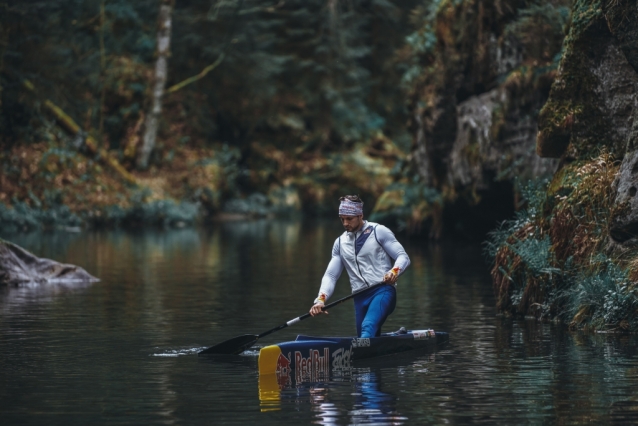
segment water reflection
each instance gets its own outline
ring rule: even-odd
[[[523,413],[529,418],[547,419],[551,416],[561,422],[573,422],[608,423],[612,420],[617,421],[638,420],[638,403],[633,395],[638,371],[636,361],[638,338],[634,336],[609,335],[578,332],[571,332],[563,325],[541,324],[534,321],[513,322],[509,320],[499,320],[495,329],[494,348],[495,359],[490,374],[490,389],[483,389],[483,394],[490,393],[496,397],[515,395],[514,403],[517,411]]]
[[[331,425],[343,423],[344,417],[349,419],[349,424],[402,424],[408,419],[397,411],[397,398],[395,394],[381,390],[383,370],[379,368],[353,368],[346,374],[331,378],[325,382],[290,384],[282,387],[276,376],[272,374],[259,376],[259,392],[262,411],[285,410],[297,405],[302,401],[309,401],[314,420],[313,424]],[[346,386],[350,392],[347,402],[342,399]],[[337,398],[333,398],[333,390]]]
[[[417,350],[411,352],[399,354],[391,357],[363,360],[356,363],[356,367],[332,370],[329,376],[318,381],[292,375],[265,374],[259,376],[259,394],[261,411],[265,412],[282,410],[288,411],[305,402],[309,402],[314,424],[330,425],[343,424],[344,417],[348,424],[373,424],[398,425],[406,423],[409,418],[401,412],[398,406],[398,398],[397,393],[385,388],[385,383],[392,382],[398,377],[424,374],[428,373],[428,365],[435,362],[436,354],[428,350]]]
[[[0,287],[0,309],[4,315],[18,314],[17,310],[30,303],[45,303],[54,301],[55,298],[71,292],[84,291],[96,283],[85,281],[83,282],[61,282],[39,283],[23,283],[17,286],[10,286]]]
[[[399,413],[396,406],[397,398],[394,394],[382,391],[380,387],[382,371],[379,369],[375,371],[367,371],[363,369],[350,377],[352,399],[350,408],[337,403],[331,402],[330,389],[330,384],[318,384],[308,390],[315,419],[312,424],[331,425],[341,424],[345,418],[349,424],[371,424],[400,425],[405,423],[408,419]]]
[[[459,245],[426,245],[417,240],[401,239],[413,262],[399,283],[397,311],[388,320],[386,331],[406,328],[429,328],[450,332],[450,343],[436,352],[386,358],[311,382],[268,383],[257,371],[258,348],[230,361],[210,360],[194,355],[200,349],[242,334],[259,333],[306,312],[318,289],[339,224],[258,221],[220,224],[212,228],[160,231],[1,235],[40,256],[81,266],[102,280],[93,284],[51,285],[0,289],[0,410],[3,424],[136,424],[159,423],[194,424],[355,424],[578,423],[629,424],[638,422],[638,399],[634,388],[638,378],[638,337],[570,332],[565,326],[496,318],[489,273],[479,247]],[[327,316],[313,318],[259,340],[260,346],[294,339],[297,334],[326,336],[351,335],[355,331],[352,305],[342,304]],[[341,278],[334,298],[348,294],[347,278]]]

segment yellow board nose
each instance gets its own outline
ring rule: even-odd
[[[289,373],[289,366],[287,358],[283,356],[280,348],[275,345],[263,347],[260,351],[258,363],[259,369],[259,393],[261,404],[261,411],[271,411],[279,409],[280,395],[282,387],[281,379],[277,373],[279,369],[280,374],[282,372]],[[289,381],[283,380],[287,383]]]
[[[275,374],[277,370],[278,366],[282,361],[285,363],[286,359],[280,360],[280,355],[282,355],[281,349],[275,345],[265,347],[260,350],[258,362],[259,372],[260,375],[267,374]]]

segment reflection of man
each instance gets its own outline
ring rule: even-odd
[[[356,402],[354,408],[351,412],[353,424],[362,424],[366,423],[381,424],[388,424],[389,420],[393,424],[401,424],[395,422],[402,418],[396,414],[396,403],[397,399],[395,395],[381,391],[380,386],[383,382],[382,377],[377,377],[377,373],[381,376],[381,371],[377,372],[373,371],[363,377],[357,377],[356,388]]]
[[[322,384],[315,384],[309,389],[311,404],[318,406],[314,410],[319,424],[326,425],[333,425],[343,423],[337,415],[345,411],[349,417],[344,420],[348,424],[389,424],[396,425],[405,423],[407,419],[398,411],[396,395],[380,390],[384,383],[381,371],[376,369],[368,373],[356,372],[355,371],[348,381],[352,382],[350,387],[344,387],[342,382],[337,386],[331,386],[334,382]],[[355,396],[351,406],[341,394],[343,390]]]
[[[389,315],[394,311],[396,304],[396,284],[398,277],[411,263],[403,247],[386,226],[363,220],[363,201],[357,196],[345,196],[340,198],[339,217],[346,231],[334,243],[330,262],[323,277],[318,297],[310,310],[311,315],[328,312],[321,311],[324,304],[333,293],[336,282],[345,267],[348,273],[353,292],[364,291],[354,298],[357,333],[359,337],[372,337],[380,335],[381,327]],[[388,284],[375,286],[379,281]],[[372,286],[369,290],[363,290]]]

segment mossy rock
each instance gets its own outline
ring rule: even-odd
[[[638,25],[635,2],[608,2],[579,0],[574,3],[570,31],[565,41],[565,51],[560,64],[558,74],[550,92],[550,98],[540,113],[537,152],[540,156],[557,158],[564,155],[568,146],[573,145],[575,158],[590,158],[596,155],[603,146],[611,153],[622,156],[626,147],[628,138],[632,131],[629,117],[634,107],[638,77],[636,70],[638,60],[635,56],[638,49],[633,43],[638,39],[638,34],[635,29]],[[634,19],[633,24],[619,23],[621,14],[626,19]],[[608,9],[615,11],[611,15],[607,13]]]

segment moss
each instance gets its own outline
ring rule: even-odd
[[[609,215],[613,201],[611,184],[619,169],[613,155],[603,152],[595,158],[573,162],[558,171],[545,191],[536,191],[526,210],[519,213],[517,218],[492,234],[493,279],[498,309],[512,315],[531,315],[542,318],[559,318],[575,327],[586,327],[591,329],[610,328],[638,331],[638,301],[635,281],[638,276],[634,271],[638,261],[638,247],[606,255]]]
[[[567,38],[567,42],[580,37],[584,33],[589,30],[591,26],[596,24],[600,19],[604,17],[603,6],[603,0],[576,0],[572,6],[572,17],[570,27],[570,32]]]
[[[573,144],[577,158],[586,158],[595,156],[602,143],[612,153],[620,152],[624,149],[625,141],[615,141],[610,137],[613,133],[608,115],[601,108],[598,90],[601,84],[591,70],[600,60],[615,38],[610,32],[601,1],[587,1],[579,0],[574,3],[570,31],[565,40],[563,57],[561,61],[559,74],[552,87],[549,100],[542,110],[539,119],[539,132],[537,146],[537,151],[541,156],[556,157],[563,155],[569,143]]]
[[[541,156],[558,158],[563,154],[570,142],[575,145],[578,157],[591,157],[600,147],[600,141],[604,141],[611,130],[605,114],[601,113],[595,89],[598,83],[595,77],[587,71],[588,67],[578,55],[567,54],[563,61],[563,72],[558,78],[564,80],[564,84],[555,84],[552,88],[548,102],[543,107],[539,116],[539,129],[537,145],[537,151]],[[609,150],[614,150],[614,146],[610,146]]]
[[[537,152],[541,157],[558,158],[564,153],[569,143],[571,136],[571,132],[574,122],[576,114],[583,109],[579,106],[575,105],[571,102],[562,103],[554,100],[550,100],[545,104],[541,110],[539,118],[539,130],[537,138]]]

